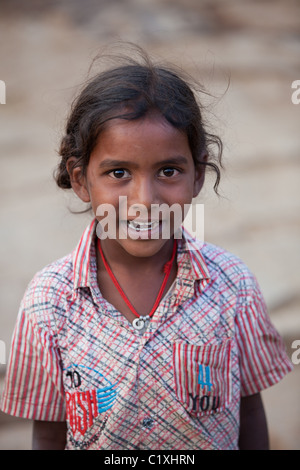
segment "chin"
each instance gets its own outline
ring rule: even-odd
[[[120,240],[118,241],[120,245],[129,255],[140,258],[154,256],[158,254],[169,240],[161,239],[152,240],[150,239],[146,240],[142,239],[133,240],[128,239],[124,240]]]

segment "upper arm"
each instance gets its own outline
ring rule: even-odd
[[[51,280],[42,280],[37,276],[30,284],[22,300],[14,330],[3,393],[3,398],[1,406],[2,411],[12,415],[34,420],[53,421],[61,421],[65,419],[65,398],[63,382],[63,374],[61,366],[61,358],[57,330],[57,313],[58,309],[57,292],[50,295]]]
[[[34,421],[33,427],[32,450],[64,450],[66,443],[66,433],[67,429],[66,422],[37,421]]]
[[[289,372],[293,369],[291,362],[287,354],[284,342],[272,323],[268,313],[265,301],[256,279],[251,275],[243,279],[243,286],[241,289],[235,317],[235,337],[238,349],[241,379],[241,397],[251,396],[277,383]]]

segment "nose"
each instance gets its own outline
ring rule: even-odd
[[[146,176],[142,176],[138,178],[132,183],[128,197],[128,202],[134,211],[147,211],[147,216],[145,213],[145,217],[147,217],[151,210],[151,206],[155,201],[156,197],[154,185],[150,177]],[[142,213],[141,213],[139,217],[144,218]]]

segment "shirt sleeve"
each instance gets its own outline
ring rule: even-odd
[[[275,384],[281,380],[293,367],[286,352],[286,348],[281,337],[271,322],[267,310],[266,304],[256,279],[254,276],[242,283],[248,287],[243,289],[243,294],[237,310],[236,321],[236,333],[239,352],[241,380],[241,396],[246,396],[254,394]]]
[[[57,421],[65,421],[65,402],[63,389],[60,353],[57,344],[57,338],[54,314],[55,307],[50,303],[48,294],[49,290],[37,280],[33,280],[24,296],[20,308],[12,339],[10,355],[7,368],[1,406],[3,412],[16,416],[34,420]]]

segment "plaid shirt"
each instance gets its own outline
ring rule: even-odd
[[[159,450],[238,449],[240,398],[257,392],[276,383],[292,368],[281,339],[270,322],[260,290],[254,277],[238,258],[209,243],[187,248],[188,234],[178,243],[177,257],[178,273],[173,287],[161,302],[145,333],[139,334],[119,311],[102,297],[97,282],[95,231],[96,223],[95,219],[85,231],[75,251],[45,268],[34,277],[23,298],[13,338],[2,403],[2,410],[13,415],[38,420],[60,421],[67,419],[67,449],[140,449]]]

